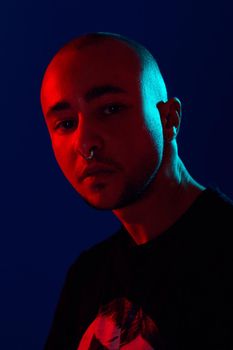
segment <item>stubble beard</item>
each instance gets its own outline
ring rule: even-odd
[[[104,210],[116,210],[124,208],[129,206],[148,195],[150,193],[152,185],[156,179],[156,175],[161,164],[161,162],[155,166],[154,164],[153,170],[148,170],[142,174],[140,178],[136,182],[128,177],[126,177],[125,183],[122,191],[114,204],[104,205],[96,205],[90,200],[86,197],[80,193],[79,194],[86,203],[91,207],[97,210],[103,211]]]

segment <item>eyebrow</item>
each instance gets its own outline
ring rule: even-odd
[[[126,91],[122,88],[117,86],[111,85],[104,85],[100,86],[95,86],[93,87],[85,93],[85,97],[84,98],[86,102],[90,102],[91,101],[94,99],[101,97],[103,95],[110,93],[118,94],[119,93],[126,93]]]
[[[96,86],[95,86],[90,89],[86,92],[84,96],[84,100],[88,103],[95,99],[107,94],[112,94],[126,93],[127,91],[122,88],[118,86],[112,85],[106,84],[108,85]],[[55,112],[57,112],[65,110],[72,108],[71,107],[70,103],[64,100],[58,102],[49,108],[47,115],[48,116],[54,113]]]
[[[66,101],[60,101],[58,102],[51,107],[49,109],[47,113],[47,115],[49,115],[53,113],[53,112],[57,112],[65,110],[70,108],[70,104]]]

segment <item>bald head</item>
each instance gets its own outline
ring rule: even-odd
[[[124,36],[118,34],[105,32],[97,32],[93,33],[88,33],[74,39],[64,45],[56,54],[52,61],[58,57],[63,55],[67,52],[72,51],[81,52],[87,48],[104,46],[110,42],[112,44],[117,46],[119,51],[126,47],[130,49],[134,54],[136,59],[139,63],[140,67],[140,77],[141,83],[143,87],[144,96],[143,97],[147,98],[149,93],[150,98],[157,102],[161,101],[166,102],[168,98],[167,95],[167,91],[165,83],[157,63],[155,59],[151,53],[144,46],[137,42]],[[135,72],[137,75],[139,72]],[[109,52],[106,53],[108,56]]]

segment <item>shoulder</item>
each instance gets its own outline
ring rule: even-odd
[[[233,201],[224,193],[217,188],[208,187],[202,194],[199,198],[199,203],[200,204],[196,203],[196,215],[193,216],[196,222],[192,223],[198,233],[197,237],[202,237],[203,243],[205,242],[208,247],[212,245],[220,248],[222,245],[225,249],[228,245],[232,247],[233,221]]]
[[[229,262],[229,266],[233,267],[232,259],[233,239],[232,241],[233,229],[233,202],[231,198],[230,198],[218,188],[208,187],[202,195],[202,205],[200,205],[201,213],[200,219],[198,224],[200,236],[202,238],[201,243],[203,246],[203,250],[207,256],[213,252],[215,257],[219,261],[219,265],[225,266],[227,264],[223,265],[224,260]]]
[[[231,199],[224,193],[218,188],[208,187],[203,193],[200,199],[201,201],[201,206],[203,215],[203,219],[205,218],[209,225],[215,225],[224,227],[233,228],[233,200]]]
[[[232,199],[226,194],[218,188],[216,187],[207,187],[206,192],[208,193],[209,199],[215,200],[214,201],[214,203],[218,205],[222,206],[227,209],[228,207],[228,210],[233,210],[233,199]]]

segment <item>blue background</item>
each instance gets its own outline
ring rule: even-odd
[[[206,1],[151,1],[130,2],[118,0],[118,2],[104,1],[82,1],[35,3],[11,2],[2,6],[0,14],[1,60],[1,222],[0,267],[1,276],[0,299],[0,348],[6,350],[38,350],[42,348],[48,332],[56,304],[67,269],[81,251],[115,232],[120,224],[110,212],[98,212],[85,204],[63,176],[54,159],[40,107],[39,95],[42,76],[46,66],[56,51],[67,41],[86,32],[103,31],[120,33],[144,44],[157,58],[168,88],[169,96],[177,96],[183,104],[183,117],[179,137],[179,152],[191,174],[204,185],[215,185],[233,198],[232,134],[233,126],[232,104],[233,96],[232,82],[233,74],[232,64],[233,60],[232,38],[233,30],[233,12],[231,2],[224,0],[220,2]]]

